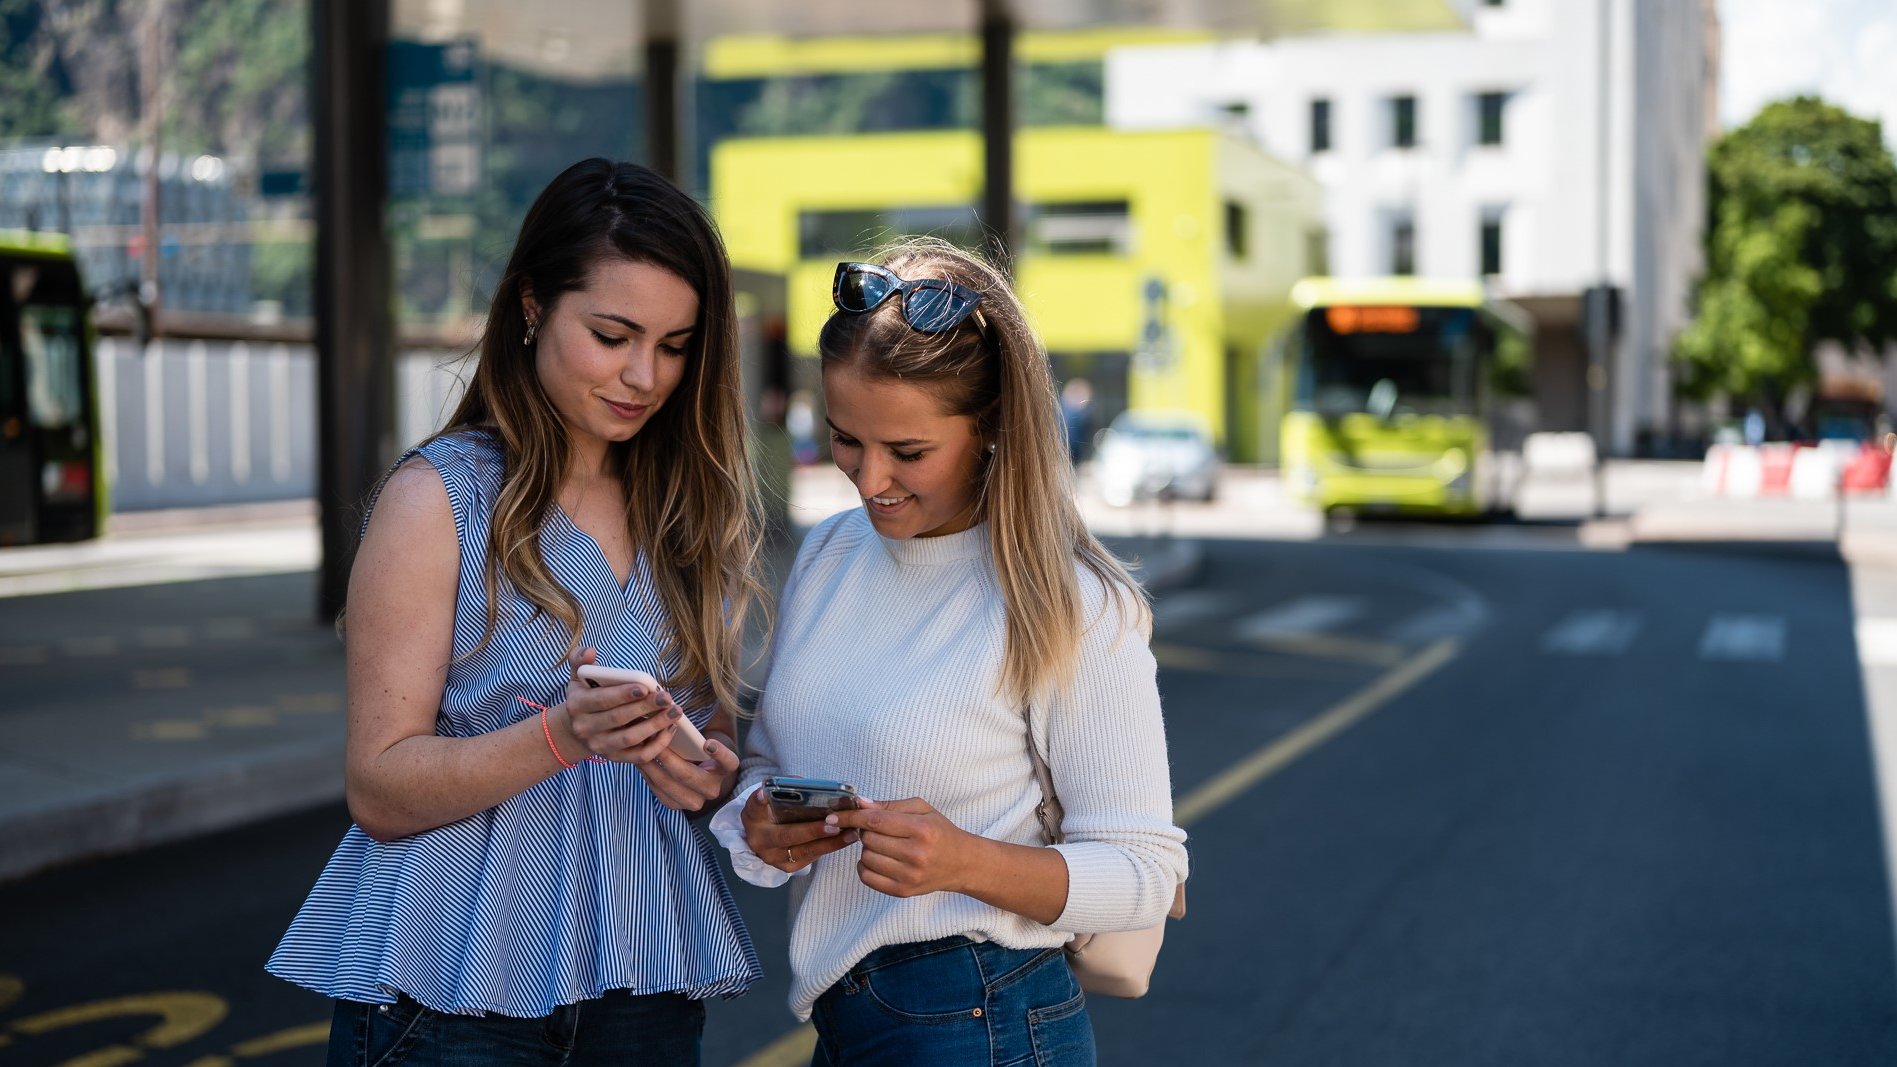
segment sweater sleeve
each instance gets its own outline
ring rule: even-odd
[[[1044,754],[1064,811],[1062,844],[1056,845],[1068,867],[1068,898],[1053,928],[1079,933],[1142,929],[1162,922],[1188,869],[1184,830],[1174,825],[1166,739],[1156,679],[1157,668],[1146,634],[1101,581],[1083,570],[1082,583],[1090,625],[1083,637],[1076,683],[1046,703]]]
[[[764,863],[749,847],[742,825],[742,808],[765,779],[781,770],[764,705],[760,703],[759,712],[747,733],[739,778],[732,799],[712,818],[709,828],[715,837],[731,854],[734,871],[749,883],[772,889],[799,875],[808,874],[810,867],[788,875]],[[804,538],[788,575],[780,598],[780,612],[787,613],[794,609],[801,576],[830,543],[847,512],[821,522]],[[768,660],[772,661],[781,653],[782,627],[774,633]],[[770,661],[765,666],[768,686]]]

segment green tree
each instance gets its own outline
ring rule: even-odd
[[[1787,393],[1816,379],[1812,350],[1823,340],[1880,352],[1897,338],[1897,165],[1876,121],[1861,119],[1810,96],[1770,103],[1747,124],[1726,134],[1710,149],[1706,270],[1696,293],[1697,316],[1675,344],[1687,389],[1700,396],[1722,394],[1761,405],[1781,419]]]
[[[56,138],[64,132],[67,120],[57,87],[62,75],[54,55],[37,41],[40,13],[35,0],[0,0],[0,138]]]

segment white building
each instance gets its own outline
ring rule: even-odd
[[[1326,189],[1328,268],[1339,277],[1404,273],[1447,278],[1486,276],[1538,319],[1536,388],[1542,429],[1603,429],[1614,452],[1626,454],[1676,430],[1668,355],[1700,267],[1704,206],[1704,153],[1716,77],[1717,29],[1712,0],[1480,0],[1462,33],[1290,38],[1267,44],[1242,42],[1127,49],[1109,55],[1106,78],[1107,121],[1129,130],[1203,124],[1212,119],[1240,124],[1280,158],[1304,161]],[[1619,336],[1597,381],[1604,395],[1600,425],[1589,424],[1589,365],[1581,294],[1597,284],[1619,288]]]

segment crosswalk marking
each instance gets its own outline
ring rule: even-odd
[[[1859,655],[1862,664],[1884,666],[1897,665],[1897,618],[1865,617],[1856,621],[1856,635]]]
[[[1783,617],[1769,615],[1715,614],[1701,638],[1698,654],[1702,660],[1748,662],[1775,662],[1784,659],[1786,643],[1786,626]]]
[[[1544,635],[1540,647],[1547,653],[1578,656],[1609,656],[1622,654],[1630,647],[1640,628],[1641,623],[1638,615],[1629,611],[1610,609],[1588,609],[1572,613]]]
[[[1363,600],[1352,597],[1306,596],[1244,618],[1236,622],[1235,631],[1242,640],[1254,641],[1303,636],[1332,629],[1361,615],[1364,609]]]
[[[1157,599],[1153,605],[1155,632],[1161,634],[1170,633],[1223,614],[1236,605],[1236,598],[1232,593],[1207,590],[1188,589]]]

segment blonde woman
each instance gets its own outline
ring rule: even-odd
[[[646,168],[594,158],[558,175],[531,207],[493,301],[473,383],[445,429],[402,459],[378,490],[351,577],[347,623],[347,797],[354,823],[268,964],[272,973],[336,999],[329,1064],[423,1063],[696,1065],[706,996],[741,992],[760,976],[754,951],[710,849],[686,817],[727,792],[739,768],[731,735],[740,620],[753,593],[758,531],[747,469],[729,264],[711,221],[693,200]],[[655,674],[665,685],[582,686],[576,668],[590,662]],[[692,763],[668,747],[682,715],[704,731],[706,760]]]
[[[751,787],[713,820],[741,875],[764,885],[792,883],[791,1010],[814,1021],[819,1038],[813,1065],[1092,1064],[1095,1046],[1084,1000],[1061,950],[1074,933],[1146,928],[1161,921],[1186,870],[1183,832],[1173,824],[1166,747],[1143,592],[1082,524],[1073,499],[1058,406],[1046,359],[1004,277],[988,264],[937,241],[900,246],[879,264],[839,264],[833,313],[820,336],[823,385],[835,459],[864,502],[809,534],[788,581],[741,785]],[[851,782],[865,799],[860,810],[788,825],[773,821],[760,781],[778,773]],[[1030,763],[1030,729],[1066,808],[1065,843],[1049,847],[1034,813],[1043,798]]]

